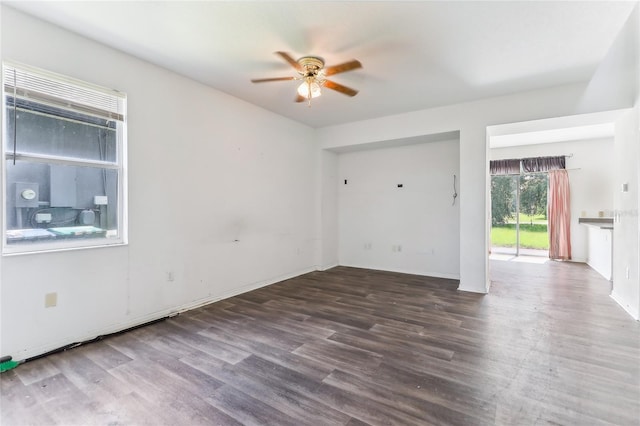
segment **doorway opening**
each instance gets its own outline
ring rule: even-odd
[[[491,176],[491,253],[500,254],[549,257],[549,245],[548,228],[547,205],[548,173],[522,173],[513,175],[497,175]]]

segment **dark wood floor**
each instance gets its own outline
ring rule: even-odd
[[[312,273],[204,307],[165,321],[21,365],[1,376],[1,425],[43,424],[174,425],[351,425],[377,424],[531,425],[536,424],[597,425],[636,425],[640,423],[640,326],[609,298],[610,284],[584,265],[551,262],[543,265],[493,261],[493,285],[489,296],[458,292],[454,281],[343,267]]]

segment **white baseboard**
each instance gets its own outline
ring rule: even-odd
[[[335,267],[340,266],[338,263],[334,263],[334,264],[325,265],[317,266],[316,270],[321,271],[325,271],[331,269]]]
[[[630,316],[636,320],[640,320],[640,313],[638,310],[638,306],[634,309],[620,297],[620,295],[615,292],[615,290],[611,292],[610,297],[627,312]]]
[[[474,287],[470,287],[466,286],[462,283],[459,285],[458,290],[468,292],[480,294],[487,294],[490,286],[490,281],[488,281],[485,285],[485,286],[484,290],[479,290],[478,288]]]
[[[449,279],[454,280],[458,280],[460,279],[459,275],[455,274],[425,271],[418,271],[409,269],[397,268],[387,268],[373,267],[368,265],[349,264],[341,263],[335,266],[341,266],[357,268],[362,269],[368,269],[381,271],[392,272],[414,275],[429,277]]]
[[[248,292],[302,275],[318,270],[315,266],[302,269],[292,273],[286,274],[270,279],[248,284],[218,295],[201,299],[173,309],[173,313],[180,313],[194,309]]]

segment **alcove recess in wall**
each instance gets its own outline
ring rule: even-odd
[[[458,204],[452,205],[452,178],[460,173],[460,153],[459,134],[451,134],[410,138],[402,141],[393,141],[368,144],[364,147],[353,147],[331,150],[338,153],[336,174],[340,177],[336,203],[338,216],[338,259],[340,265],[386,270],[454,279],[459,279],[460,239],[460,221]]]

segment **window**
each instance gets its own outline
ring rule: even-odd
[[[102,88],[66,77],[22,65],[3,63],[3,171],[3,254],[20,253],[121,244],[126,243],[125,192],[126,96],[121,92]]]

